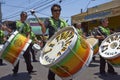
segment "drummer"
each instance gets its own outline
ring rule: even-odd
[[[110,35],[110,29],[108,27],[108,18],[104,18],[100,20],[100,26],[98,26],[97,30],[96,28],[95,38],[99,39],[99,46],[103,40],[108,36]],[[110,63],[107,62],[106,61],[103,57],[100,56],[100,69],[99,67],[100,71],[100,73],[103,77],[104,76],[106,75],[106,71],[104,70],[106,70],[105,68],[106,62],[108,66],[108,68],[107,72],[113,75],[117,75],[117,71],[116,73],[113,67]]]
[[[86,38],[86,34],[87,33],[83,32],[81,23],[74,23],[73,25],[77,30],[79,35],[80,35],[84,38]]]
[[[4,32],[3,26],[4,25],[0,24],[0,45],[3,45],[5,43],[6,39]],[[0,65],[3,65],[3,61],[4,60],[0,59]]]
[[[8,26],[11,26],[11,31],[12,29],[11,33],[13,30],[18,30],[19,32],[20,33],[26,37],[29,38],[30,34],[29,35],[30,29],[30,27],[28,23],[26,23],[27,16],[27,12],[22,11],[20,14],[20,20],[16,21],[13,21],[9,23],[10,22],[6,22]],[[29,48],[30,50],[30,45],[24,53],[23,56],[25,60],[27,68],[28,73],[30,74],[35,72],[34,70],[33,72],[33,67],[31,63],[31,58]],[[19,67],[19,63],[21,61],[18,61],[18,63],[14,66],[13,71],[13,75],[16,75],[18,72]]]
[[[38,62],[35,56],[35,52],[33,48],[31,47],[35,44],[41,45],[39,46],[42,47],[42,41],[39,41],[36,36],[32,30],[31,26],[30,29],[30,39],[32,39],[32,42],[30,46],[31,46],[30,52],[31,50],[33,62]]]
[[[49,38],[53,36],[55,32],[57,32],[60,28],[67,27],[68,26],[65,20],[61,19],[60,16],[61,10],[61,6],[57,4],[55,4],[51,7],[51,11],[52,15],[49,19],[46,19],[44,23],[45,23],[46,30],[47,28],[49,31],[48,30],[49,34]],[[53,73],[49,68],[48,79],[49,80],[55,80],[55,73]],[[72,80],[72,79],[71,78],[71,80]]]

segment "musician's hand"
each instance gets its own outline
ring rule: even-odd
[[[7,29],[7,26],[2,25],[2,29],[5,30]]]
[[[105,39],[105,36],[102,36],[102,39]]]
[[[36,11],[32,9],[31,11],[30,9],[31,14],[33,15],[35,12]]]

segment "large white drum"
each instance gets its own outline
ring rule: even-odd
[[[111,35],[106,38],[101,44],[99,48],[99,54],[108,61],[114,66],[116,67],[120,67],[120,33],[115,33]]]
[[[46,44],[42,51],[40,58],[40,62],[42,65],[47,67],[51,69],[52,71],[63,79],[68,80],[75,77],[76,75],[77,77],[79,72],[80,73],[82,71],[88,66],[92,59],[93,53],[93,51],[91,47],[87,41],[79,35],[78,34],[75,28],[71,27],[66,27],[62,29],[55,33],[56,34],[52,36]]]

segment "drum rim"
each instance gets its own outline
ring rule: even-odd
[[[2,54],[6,48],[10,43],[14,37],[18,34],[18,31],[13,32],[12,34],[5,43],[3,47],[0,52],[0,58]]]
[[[34,43],[36,44],[33,44],[32,49],[34,49],[38,51],[42,48],[39,46],[39,49],[36,49],[34,45],[38,45],[39,44]]]
[[[0,44],[1,48],[0,53],[0,57],[1,59],[2,52],[1,52],[3,48],[4,44]]]
[[[108,59],[112,59],[117,57],[120,56],[120,54],[116,53],[118,54],[111,56],[106,56],[108,55],[104,56],[104,55],[101,51],[101,47],[103,44],[105,42],[111,37],[115,35],[119,35],[120,33],[120,32],[116,32],[118,33],[114,33],[108,36],[106,36],[108,37],[104,39],[106,40],[103,40],[99,48],[99,54],[104,58]]]
[[[48,43],[52,41],[50,40],[53,40],[56,36],[58,34],[59,34],[64,31],[68,30],[72,30],[76,33],[74,33],[74,37],[73,37],[72,41],[68,47],[71,46],[69,47],[73,48],[78,38],[78,35],[76,34],[78,34],[75,28],[71,26],[70,27],[66,27],[61,29],[57,32],[56,31],[55,35],[53,35],[48,41],[45,46],[42,50],[42,52],[45,48],[47,44]],[[42,54],[44,53],[41,53],[41,55],[39,59],[41,64],[47,67],[48,67],[52,66],[56,64],[60,61],[62,60],[60,59],[62,59],[67,56],[67,55],[70,51],[70,49],[68,49],[61,55],[63,56],[61,56],[57,59],[56,59],[54,63],[46,64],[48,65],[42,64],[43,62],[42,63],[43,58],[42,60],[43,55]]]

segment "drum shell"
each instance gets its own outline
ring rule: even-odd
[[[88,59],[88,58],[92,57],[90,56],[91,52],[90,51],[90,47],[88,43],[86,43],[86,42],[83,38],[81,41],[82,41],[82,42],[78,39],[74,47],[71,51],[72,52],[69,52],[67,56],[58,63],[50,67],[51,70],[59,76],[63,78],[66,78],[70,76],[75,74],[76,73],[82,70],[84,65],[88,66],[86,64],[88,63],[86,63]],[[65,70],[71,74],[69,74],[67,73],[63,70]],[[83,45],[87,47],[85,48],[83,48]]]
[[[120,43],[119,39],[120,35],[120,33],[115,33],[110,35],[103,41],[102,42],[99,48],[99,53],[101,56],[102,57],[105,59],[111,64],[115,67],[120,67],[120,55],[119,51],[120,47],[119,45]],[[111,46],[114,44],[114,47]],[[103,46],[106,46],[104,49]],[[105,50],[105,48],[106,48],[106,49]],[[104,50],[104,51],[103,52],[103,50]]]
[[[4,48],[1,53],[2,53],[1,56],[1,58],[5,60],[13,65],[17,65],[16,64],[18,60],[20,55],[22,55],[23,52],[24,54],[23,50],[24,52],[27,48],[29,44],[27,43],[31,43],[31,40],[28,39],[24,36],[20,34],[16,31],[9,37],[9,38],[3,47]]]
[[[111,64],[116,67],[120,67],[120,57],[117,57],[113,59],[107,59],[107,61]]]
[[[92,59],[93,53],[93,51],[90,45],[88,45],[90,44],[86,42],[86,40],[79,35],[78,35],[76,31],[75,32],[73,42],[73,44],[68,47],[67,51],[65,51],[63,55],[57,60],[56,61],[56,62],[49,65],[44,65],[42,62],[42,56],[40,56],[40,61],[43,66],[48,67],[56,74],[62,78],[67,80],[68,79],[72,77],[78,76],[78,72],[79,73],[88,66],[88,65]],[[57,32],[61,34],[61,33],[65,31],[63,30],[68,28],[65,28],[60,31],[62,32]],[[54,34],[53,38],[55,36]],[[48,42],[49,44],[49,41]]]
[[[96,39],[93,37],[89,37],[85,40],[92,46],[93,50],[93,55],[96,55],[98,53],[99,49],[98,39]],[[91,40],[95,42],[93,43],[91,43]]]

